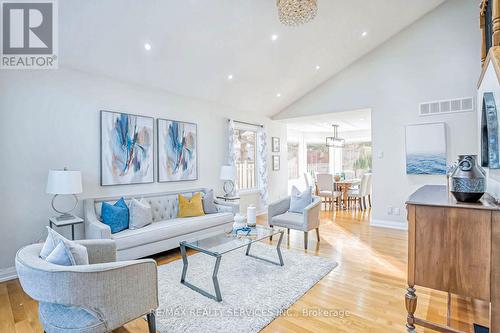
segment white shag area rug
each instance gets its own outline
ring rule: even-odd
[[[245,247],[223,255],[219,270],[218,276],[222,299],[220,303],[206,297],[180,283],[182,268],[182,259],[158,267],[159,299],[160,304],[157,314],[157,329],[162,333],[219,333],[223,332],[240,333],[258,332],[289,307],[322,278],[337,266],[336,262],[327,258],[310,255],[294,250],[281,249],[285,266],[274,265],[245,255]],[[188,257],[189,264],[186,281],[191,283],[213,294],[214,290],[211,278],[215,261],[215,258],[202,253],[198,253]],[[251,254],[278,261],[275,247],[261,242],[252,244]]]

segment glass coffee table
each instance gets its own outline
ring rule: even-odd
[[[180,247],[183,264],[183,268],[181,278],[181,283],[207,297],[215,300],[221,302],[222,298],[218,280],[218,272],[221,260],[223,255],[241,248],[246,247],[245,255],[251,257],[278,265],[283,266],[284,264],[280,248],[284,232],[282,229],[275,229],[263,226],[257,226],[252,229],[250,235],[240,231],[236,234],[232,232],[218,234],[214,236],[185,241],[180,242]],[[186,252],[186,247],[216,258],[215,265],[213,271],[212,277],[215,293],[214,295],[186,281],[186,277],[188,266],[188,258]],[[279,234],[279,240],[276,247],[278,257],[278,261],[275,261],[250,254],[252,242],[253,243],[266,239],[272,239],[273,236]]]

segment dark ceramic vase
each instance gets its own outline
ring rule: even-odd
[[[477,155],[459,155],[458,163],[451,175],[451,179],[450,190],[457,201],[464,202],[478,202],[486,190],[486,172],[476,163]]]

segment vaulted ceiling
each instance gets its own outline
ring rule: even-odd
[[[240,110],[268,116],[273,115],[383,42],[443,2],[445,0],[318,0],[318,15],[311,23],[292,28],[281,25],[278,20],[275,0],[84,0],[65,0],[59,2],[60,46],[60,66],[111,77],[123,81],[161,89],[184,96],[193,97],[217,103]],[[146,50],[145,44],[150,44],[150,50]]]
[[[286,123],[288,129],[307,133],[325,133],[332,132],[332,125],[334,124],[339,125],[339,129],[341,133],[355,131],[371,131],[371,109],[362,109],[360,110],[356,110],[341,112],[294,118],[287,119],[284,123]]]

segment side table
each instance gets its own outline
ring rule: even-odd
[[[222,200],[226,202],[236,202],[241,199],[240,198],[239,196],[218,196],[215,198]]]
[[[78,224],[80,224],[84,222],[84,220],[79,217],[75,216],[74,215],[72,219],[59,220],[57,219],[57,215],[49,218],[49,225],[52,230],[54,225],[58,227],[69,226],[70,224],[71,228],[72,240],[76,239],[75,238],[74,226]]]

